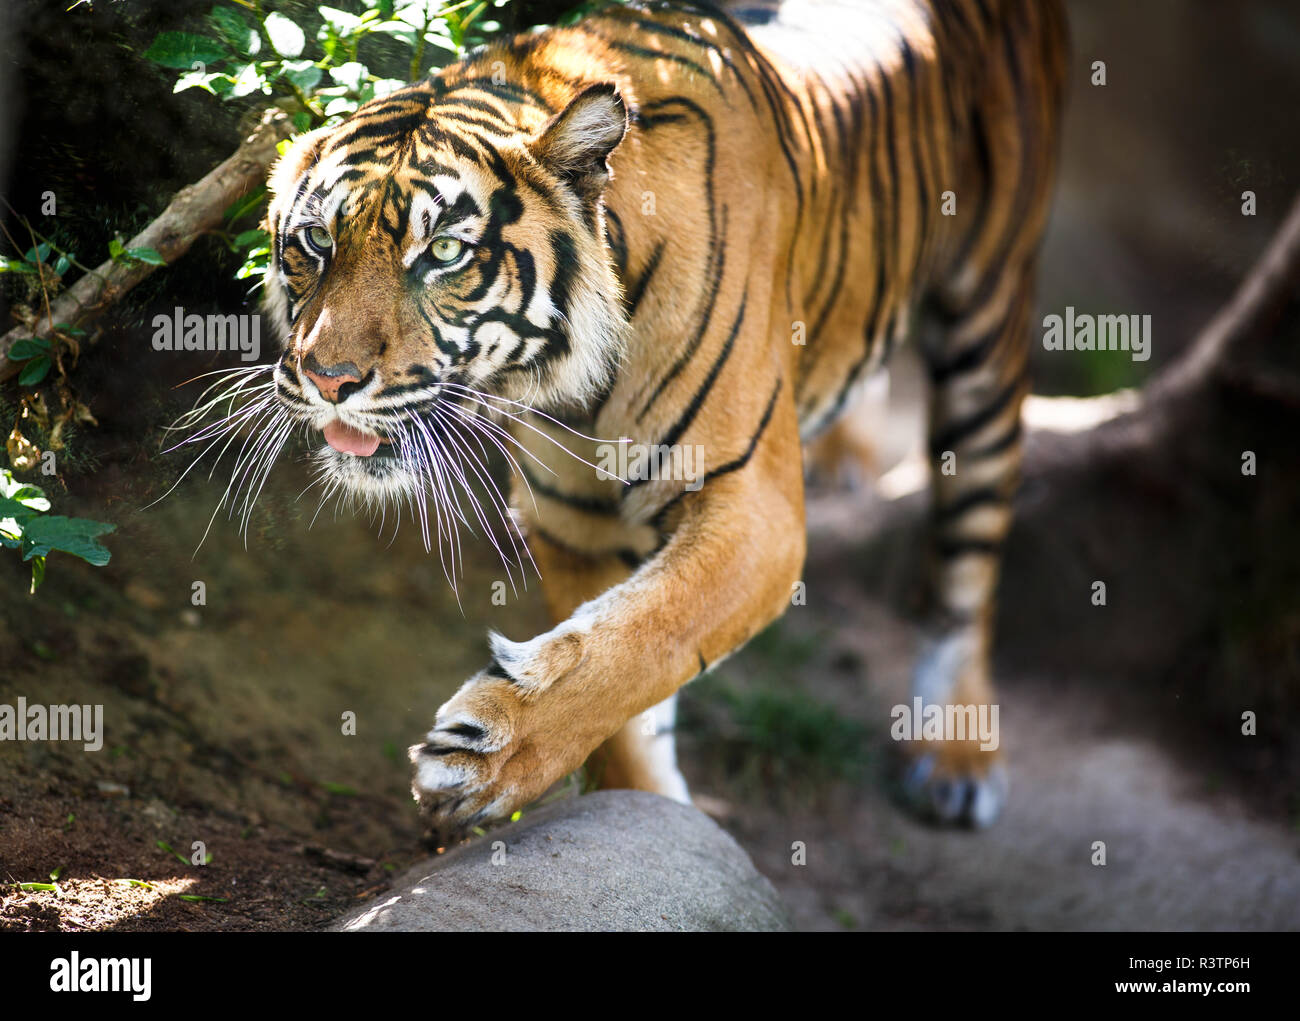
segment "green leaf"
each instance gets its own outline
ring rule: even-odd
[[[359,104],[353,99],[345,97],[340,97],[330,101],[325,107],[323,112],[328,117],[340,114],[344,115],[354,113]]]
[[[50,503],[40,488],[32,485],[23,485],[9,493],[7,498],[35,511],[44,512],[50,510]]]
[[[442,5],[420,2],[405,5],[395,12],[395,17],[414,28],[422,30],[427,26],[431,30],[440,29],[445,32],[447,28],[445,22],[438,18],[436,11]]]
[[[310,128],[312,121],[312,116],[305,111],[300,111],[293,115],[292,122],[296,133],[304,133]]]
[[[443,33],[430,30],[424,37],[426,42],[455,54],[459,52],[459,48],[455,42]]]
[[[35,556],[45,556],[55,550],[72,554],[95,566],[102,566],[110,562],[111,552],[98,541],[98,536],[114,532],[116,525],[91,520],[47,515],[32,520],[25,526],[22,548],[24,562]]]
[[[309,93],[321,80],[323,73],[315,63],[309,60],[283,62],[284,76],[297,87],[305,93]]]
[[[386,96],[402,88],[406,87],[409,83],[400,79],[377,79],[371,84],[374,97],[381,97]]]
[[[299,26],[283,14],[271,13],[266,17],[265,27],[273,46],[280,56],[287,58],[299,57],[305,45],[305,35]]]
[[[50,243],[43,243],[38,246],[28,250],[24,255],[24,260],[30,263],[42,263],[46,262],[51,249]]]
[[[262,246],[250,250],[245,257],[245,261],[236,272],[236,278],[240,280],[264,276],[269,266],[270,252],[269,246]]]
[[[18,534],[21,530],[24,522],[43,513],[42,509],[12,498],[0,498],[0,529],[13,534]]]
[[[34,891],[57,892],[57,886],[49,883],[22,883],[18,884],[20,889],[26,891]]]
[[[360,92],[363,84],[369,76],[368,68],[359,62],[349,61],[337,67],[331,68],[329,72],[331,77],[338,83],[353,92]]]
[[[222,217],[232,224],[259,207],[267,195],[265,185],[260,185],[245,196],[237,200],[225,209]]]
[[[264,246],[269,245],[269,233],[259,228],[254,228],[241,233],[234,238],[233,245],[238,250],[246,249],[259,242]]]
[[[260,51],[261,39],[255,27],[241,13],[226,7],[216,7],[211,11],[209,18],[220,35],[239,53],[246,56],[256,55]]]
[[[193,88],[199,88],[213,95],[219,95],[230,90],[234,80],[229,75],[223,72],[203,72],[195,70],[183,73],[178,79],[173,89],[174,94]]]
[[[71,266],[71,262],[69,256],[64,254],[60,254],[54,266],[54,271],[58,276],[63,276]]]
[[[8,499],[15,499],[23,505],[42,511],[49,510],[49,501],[45,497],[45,490],[38,485],[29,485],[18,482],[18,488],[9,490]]]
[[[26,273],[31,274],[37,272],[36,267],[22,259],[17,259],[0,256],[0,272],[9,272]]]
[[[228,901],[228,898],[185,894],[179,894],[179,899],[192,902],[211,901],[224,903]]]
[[[137,261],[157,266],[162,266],[166,265],[166,261],[155,249],[146,247],[138,247],[136,248],[128,249],[125,254],[130,258]]]
[[[266,77],[255,63],[249,63],[240,68],[234,78],[230,94],[232,98],[239,98],[259,91],[265,94],[269,94],[271,90]]]
[[[28,360],[19,377],[19,384],[24,386],[33,385],[41,381],[48,373],[52,365],[52,361],[48,356],[42,355]]]
[[[166,67],[177,69],[191,69],[194,62],[211,63],[220,61],[228,55],[220,42],[205,36],[181,32],[161,32],[143,56]]]
[[[66,323],[59,323],[55,325],[55,331],[75,337],[82,337],[86,336],[86,331],[82,328]]]
[[[40,337],[19,339],[11,347],[8,356],[10,360],[19,361],[49,353],[51,346],[48,339]]]
[[[338,36],[345,39],[364,28],[361,23],[361,18],[347,12],[327,6],[319,6],[318,12],[324,21],[324,25],[321,30],[322,34],[328,30],[332,30]]]
[[[416,28],[402,21],[395,20],[377,22],[369,26],[369,32],[385,34],[393,37],[412,47],[418,43],[419,32]]]
[[[124,254],[125,250],[124,246],[120,239],[114,238],[109,243],[109,250],[110,258],[116,261]]]
[[[46,572],[46,557],[38,556],[31,559],[31,584],[29,590],[29,595],[34,595],[35,592],[44,581]],[[51,878],[56,879],[57,875],[52,875]]]

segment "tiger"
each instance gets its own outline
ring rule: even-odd
[[[783,615],[800,583],[806,553],[804,450],[833,436],[854,396],[913,337],[931,380],[928,612],[911,688],[926,706],[995,706],[990,661],[999,562],[1018,481],[1036,257],[1051,207],[1067,61],[1067,28],[1059,0],[797,0],[750,6],[670,1],[605,4],[574,23],[492,41],[419,81],[362,105],[347,120],[297,136],[270,170],[265,308],[284,344],[272,370],[279,417],[308,432],[326,490],[375,508],[408,508],[453,546],[461,524],[491,526],[504,554],[538,574],[551,629],[520,641],[489,631],[487,665],[459,687],[409,753],[414,799],[435,832],[453,835],[510,815],[583,766],[599,787],[643,789],[689,804],[674,740],[677,693]],[[909,804],[940,824],[987,826],[1002,812],[1011,787],[1002,751],[951,734],[908,747],[902,778]],[[511,494],[467,499],[468,489],[485,485],[488,454],[509,462]]]

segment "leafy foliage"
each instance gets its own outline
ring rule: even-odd
[[[346,117],[367,101],[400,88],[427,70],[426,59],[430,54],[453,60],[500,28],[498,22],[482,17],[491,9],[503,6],[508,0],[360,0],[360,13],[324,5],[316,7],[317,26],[305,26],[281,11],[266,11],[261,0],[229,0],[228,5],[215,7],[207,17],[209,34],[166,32],[159,34],[144,56],[165,67],[182,70],[175,87],[176,93],[195,87],[229,100],[257,94],[290,98],[296,107],[295,128],[301,131]],[[376,76],[361,58],[363,42],[372,36],[395,40],[409,48],[409,60],[406,79]]]
[[[17,480],[9,469],[1,469],[0,474],[0,546],[21,551],[23,561],[32,563],[32,579],[30,592],[34,593],[44,579],[47,555],[56,550],[76,556],[95,566],[108,564],[111,554],[98,538],[115,530],[115,524],[48,514],[51,505],[40,488]]]
[[[259,94],[277,99],[293,109],[296,132],[340,121],[369,100],[389,94],[441,62],[457,58],[501,27],[483,15],[509,0],[359,0],[357,13],[327,5],[316,6],[313,24],[301,23],[280,10],[267,11],[260,0],[232,0],[209,11],[205,32],[160,32],[144,56],[164,67],[181,70],[174,92],[198,88],[229,101]],[[235,278],[260,282],[270,261],[271,238],[259,224],[266,202],[264,188],[226,210],[224,240],[232,252],[243,257]],[[395,40],[407,49],[407,78],[389,78],[374,73],[364,58],[368,39]],[[112,256],[148,261],[142,251],[126,250]]]

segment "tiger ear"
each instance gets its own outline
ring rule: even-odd
[[[526,145],[536,159],[585,197],[597,197],[609,178],[607,159],[627,131],[628,119],[626,106],[612,83],[602,83],[587,88],[546,124],[539,135]]]

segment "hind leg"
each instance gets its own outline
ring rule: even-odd
[[[912,685],[913,702],[942,708],[946,724],[941,738],[911,742],[905,788],[916,807],[943,821],[986,826],[999,815],[1008,795],[1007,773],[1001,761],[998,706],[990,674],[990,656],[1001,548],[1009,526],[1021,459],[1020,406],[1025,393],[1031,272],[1023,271],[1007,277],[987,300],[952,320],[944,342],[925,351],[933,387],[929,429],[933,499],[930,533],[930,617]]]

